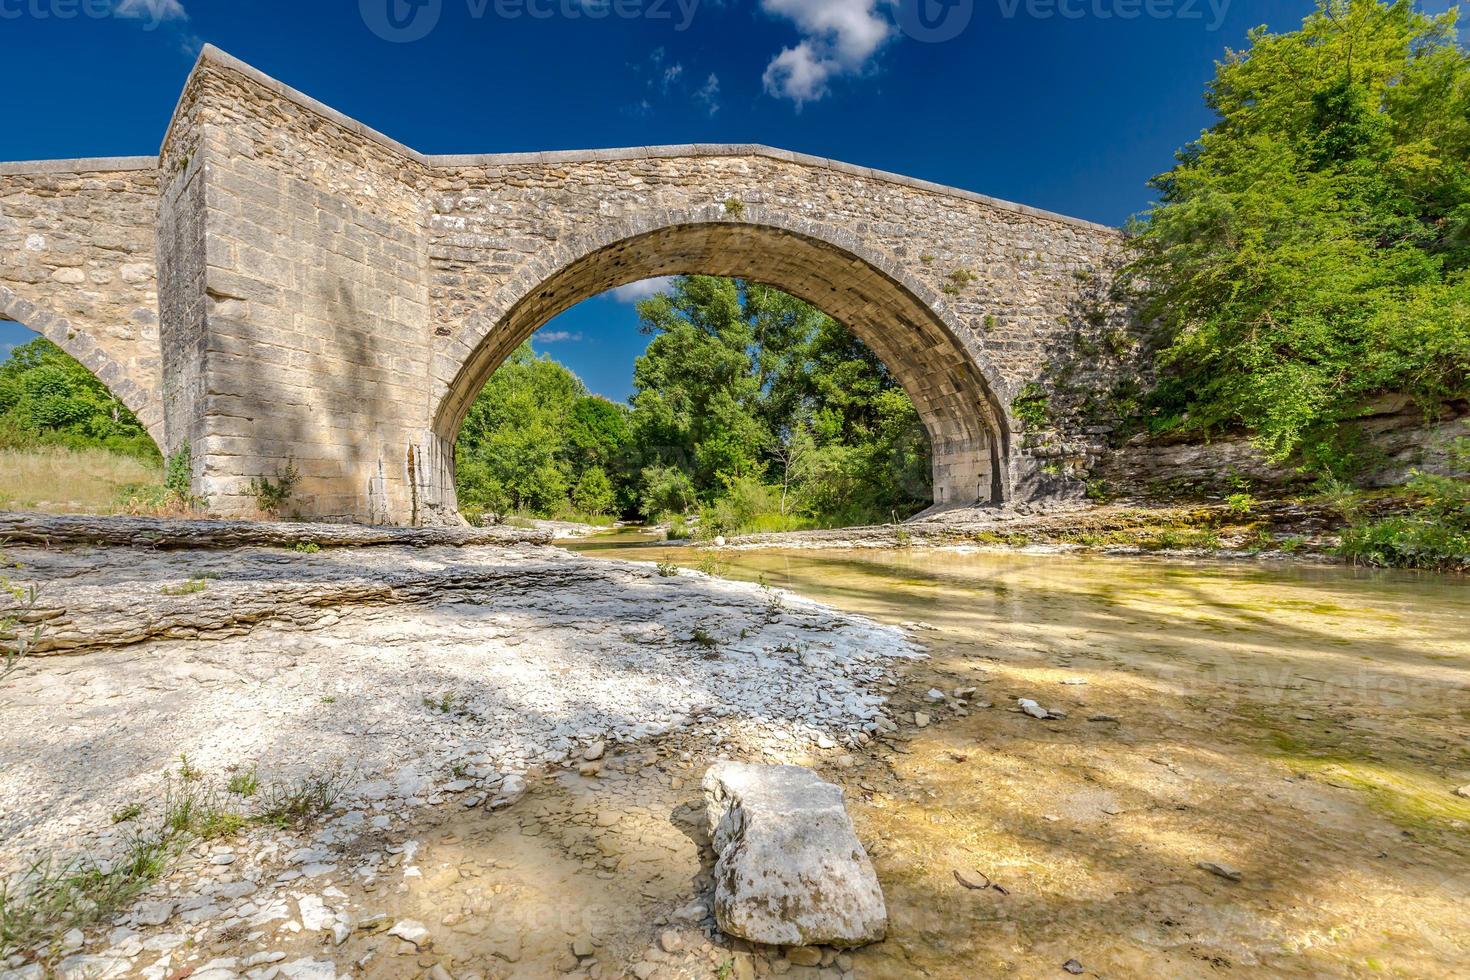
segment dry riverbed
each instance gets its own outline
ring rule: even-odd
[[[112,854],[156,821],[169,793],[220,799],[242,822],[207,840],[188,839],[165,875],[122,914],[42,951],[63,976],[322,977],[930,977],[1102,975],[1455,975],[1470,956],[1470,802],[1453,791],[1470,780],[1470,601],[1446,579],[1394,575],[947,553],[734,552],[716,572],[790,587],[846,611],[757,585],[564,555],[531,543],[496,545],[151,551],[114,548],[9,549],[43,581],[58,633],[72,638],[0,685],[0,860],[8,871],[53,848]],[[698,777],[720,757],[811,764],[842,787],[887,894],[893,925],[888,941],[858,951],[751,949],[713,931]],[[315,785],[331,801],[261,821],[268,804]],[[703,554],[615,549],[610,554],[696,564]],[[27,955],[11,965],[19,977],[46,975]],[[252,796],[229,793],[244,772],[260,781]],[[1023,713],[1017,699],[1035,700],[1046,719]]]

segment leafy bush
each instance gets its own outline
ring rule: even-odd
[[[615,506],[616,501],[614,491],[606,472],[599,466],[593,466],[585,470],[577,484],[572,497],[573,503],[587,513],[598,515],[605,514]]]
[[[274,481],[263,475],[252,479],[249,488],[251,495],[255,498],[258,509],[268,515],[279,516],[284,507],[291,501],[300,482],[300,474],[292,461],[288,461],[283,469],[277,471],[277,476]]]
[[[1049,411],[1049,400],[1045,389],[1035,382],[1026,383],[1018,395],[1012,402],[1012,410],[1015,416],[1026,425],[1028,429],[1044,429],[1050,426]]]
[[[1343,480],[1361,462],[1336,450],[1313,452],[1313,445],[1331,442],[1339,424],[1383,392],[1404,392],[1427,404],[1466,393],[1470,338],[1470,54],[1456,42],[1455,13],[1422,15],[1412,3],[1381,0],[1321,0],[1299,30],[1279,35],[1255,28],[1249,49],[1221,60],[1205,99],[1219,121],[1179,153],[1177,166],[1152,182],[1162,197],[1131,237],[1139,252],[1129,271],[1146,300],[1144,313],[1161,325],[1160,381],[1149,407],[1159,425],[1198,430],[1244,427],[1274,460],[1307,447],[1306,464]]]
[[[698,500],[691,478],[683,470],[670,466],[653,466],[644,470],[642,476],[642,490],[640,496],[640,508],[644,514],[651,517],[660,514],[685,514]]]
[[[1351,563],[1373,566],[1449,570],[1470,570],[1470,475],[1461,470],[1460,478],[1417,473],[1408,485],[1414,501],[1410,513],[1369,522],[1355,521],[1345,529],[1339,551]],[[1470,460],[1461,458],[1461,467],[1470,466]]]

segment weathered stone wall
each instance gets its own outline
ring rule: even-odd
[[[158,191],[157,163],[148,159],[122,159],[0,164],[0,318],[17,321],[40,333],[83,363],[137,416],[157,443],[164,442],[154,244]]]
[[[1291,464],[1269,462],[1244,436],[1229,436],[1206,441],[1156,440],[1139,435],[1118,449],[1102,454],[1088,475],[1107,493],[1143,497],[1168,498],[1230,493],[1246,487],[1274,492],[1300,487],[1311,480]],[[1466,475],[1455,455],[1456,445],[1470,442],[1470,402],[1449,402],[1432,411],[1397,397],[1383,400],[1359,418],[1343,423],[1342,439],[1362,461],[1363,469],[1353,481],[1367,487],[1390,487],[1404,484],[1415,471],[1440,475]]]
[[[221,513],[248,513],[255,504],[249,485],[256,478],[278,479],[291,466],[301,475],[288,510],[324,519],[417,523],[414,455],[424,427],[428,353],[421,206],[417,193],[401,179],[404,158],[342,127],[332,125],[226,68],[205,61],[190,86],[200,109],[177,119],[166,150],[195,136],[203,190],[204,268],[201,354],[209,384],[191,420],[201,491]]]

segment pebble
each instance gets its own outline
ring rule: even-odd
[[[388,934],[404,940],[419,949],[430,942],[430,933],[423,924],[415,920],[401,920],[388,930]]]
[[[1455,795],[1465,798],[1470,798],[1470,783],[1457,788],[1455,791]]]
[[[658,944],[661,949],[667,953],[673,953],[677,952],[683,948],[683,942],[678,933],[673,930],[665,930],[659,934]]]
[[[606,742],[603,740],[599,740],[588,747],[583,753],[583,760],[589,762],[593,762],[603,758],[606,750]]]
[[[914,722],[916,727],[923,728],[927,727],[931,723],[931,718],[929,714],[922,712],[914,712]]]
[[[812,967],[820,965],[822,958],[822,951],[816,947],[808,946],[804,947],[793,947],[786,952],[786,959],[795,966]]]
[[[1238,882],[1244,878],[1242,872],[1228,865],[1215,862],[1201,861],[1196,867],[1231,881]]]

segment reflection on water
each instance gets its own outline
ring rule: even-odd
[[[1404,648],[1447,658],[1470,653],[1470,588],[1461,577],[1298,563],[1194,562],[1092,556],[925,549],[883,550],[712,550],[662,545],[656,532],[626,528],[566,544],[588,555],[644,561],[668,561],[742,580],[759,580],[891,622],[921,619],[953,637],[966,634],[993,639],[998,628],[1052,624],[1059,629],[1083,628],[1103,636],[1150,636],[1162,646],[1198,643],[1262,644],[1279,650],[1301,645],[1347,647],[1363,658],[1391,657]]]

